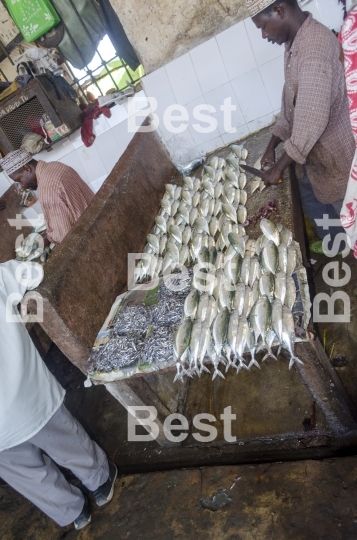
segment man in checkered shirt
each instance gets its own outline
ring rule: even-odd
[[[296,0],[247,0],[248,9],[254,23],[262,32],[262,37],[272,43],[285,44],[285,83],[283,91],[281,110],[275,125],[271,129],[272,136],[262,160],[262,168],[267,169],[263,179],[266,185],[276,184],[287,167],[295,162],[303,210],[313,223],[320,239],[330,233],[333,239],[339,231],[344,232],[342,227],[334,227],[327,231],[316,224],[316,219],[322,219],[324,214],[328,214],[331,219],[339,219],[355,149],[355,144],[350,123],[348,101],[343,66],[340,60],[340,46],[333,32],[315,20],[310,13],[301,10]],[[280,143],[284,143],[284,152],[276,162],[275,149]],[[321,252],[321,243],[315,243],[316,252]]]

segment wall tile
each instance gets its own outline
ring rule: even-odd
[[[70,135],[69,134],[69,139],[75,149],[76,149],[84,145],[84,144],[81,137],[81,129],[79,129]]]
[[[246,137],[250,134],[249,129],[247,124],[243,124],[245,125],[238,127],[236,133],[227,133],[222,135],[222,138],[225,145],[227,145],[240,140]]]
[[[0,197],[11,187],[12,183],[8,178],[3,172],[0,172]]]
[[[226,133],[224,123],[224,112],[219,108],[225,104],[224,103],[225,99],[230,98],[232,106],[236,106],[236,110],[231,112],[231,120],[230,125],[235,128],[244,124],[245,121],[240,108],[236,97],[232,87],[230,83],[226,83],[228,84],[223,85],[209,93],[204,96],[206,103],[211,104],[215,108],[217,112],[212,114],[217,120],[218,124],[218,129],[221,135],[222,134]]]
[[[146,108],[149,106],[149,103],[144,91],[140,91],[132,97],[131,97],[125,102],[124,102],[122,106],[126,109],[128,116],[131,116],[137,112]]]
[[[115,165],[118,161],[121,155],[121,149],[118,144],[117,140],[113,134],[112,130],[110,130],[98,136],[94,144],[104,166],[106,174],[109,174]],[[126,125],[126,122],[123,124]]]
[[[171,139],[172,135],[165,127],[163,123],[163,115],[168,106],[175,104],[177,101],[174,94],[165,68],[159,68],[159,69],[143,78],[142,81],[146,96],[153,97],[157,100],[157,108],[155,111],[159,118],[160,124],[160,131],[165,140]]]
[[[203,94],[205,94],[222,85],[228,82],[229,80],[217,42],[215,38],[209,40],[190,51],[190,54]]]
[[[258,69],[254,69],[254,70],[237,78],[231,83],[246,122],[250,122],[267,114],[273,112],[273,110]]]
[[[284,57],[281,56],[261,66],[259,69],[262,79],[270,100],[273,110],[280,109],[281,103],[282,92],[284,84]]]
[[[253,121],[248,123],[249,132],[252,134],[270,125],[274,122],[274,114],[272,113],[257,119]]]
[[[203,96],[193,101],[186,106],[189,116],[189,131],[195,143],[195,145],[201,148],[201,146],[215,138],[220,136],[220,134],[217,127],[212,130],[206,121],[200,120],[194,117],[194,111],[196,107],[202,105],[206,104],[204,96]],[[211,117],[213,120],[214,116],[210,113],[206,111],[199,113],[205,116]],[[196,125],[200,126],[207,132],[201,133],[194,128]],[[197,111],[195,112],[196,116],[197,116]]]
[[[116,126],[112,129],[112,133],[116,141],[117,145],[117,150],[118,160],[125,151],[135,134],[128,131],[128,127],[126,122],[123,123]]]
[[[99,178],[93,182],[89,184],[89,186],[95,194],[96,193],[97,193],[101,187],[107,177],[107,175],[104,176]]]
[[[250,17],[244,20],[245,27],[247,31],[248,37],[251,44],[257,65],[259,66],[266,63],[275,58],[284,54],[284,46],[279,46],[279,45],[270,43],[266,40],[262,38],[261,30],[258,30],[255,25],[252,21]]]
[[[106,119],[110,127],[113,127],[120,123],[125,121],[128,117],[128,113],[126,108],[123,104],[118,104],[116,105],[110,109],[111,111],[111,117]]]
[[[171,62],[165,66],[166,71],[177,102],[181,104],[185,104],[199,97],[202,93],[192,60],[188,52],[187,53]]]
[[[90,183],[103,176],[106,174],[106,170],[95,145],[88,148],[83,146],[75,151],[75,153],[78,157],[83,166],[86,173],[87,178],[86,182]]]
[[[319,10],[315,0],[311,0],[310,2],[302,7],[303,10],[312,13],[314,19],[320,22],[321,22],[321,19]]]
[[[108,121],[108,118],[101,114],[98,118],[93,121],[93,131],[96,136],[98,136],[103,133],[109,130],[110,129],[110,125]],[[110,109],[111,111],[116,107],[114,107]]]
[[[60,162],[65,164],[73,168],[86,183],[89,183],[87,175],[85,170],[81,162],[81,161],[76,153],[76,151],[75,151],[70,154],[69,154],[60,160]]]
[[[241,22],[224,31],[216,36],[216,38],[229,79],[229,81],[251,70],[256,67],[256,61],[249,41],[244,23],[242,20]]]
[[[343,21],[343,8],[342,4],[337,1],[339,0],[315,0],[320,14],[320,21],[329,28],[339,32],[341,28]],[[307,8],[309,11],[309,4]]]
[[[39,153],[34,155],[34,159],[41,160],[47,162],[60,160],[63,157],[75,150],[74,146],[68,136],[66,138],[53,144],[52,150],[48,151],[44,150]]]
[[[215,150],[225,146],[225,144],[223,141],[222,137],[218,137],[206,142],[199,147],[203,151],[203,155],[209,154]]]

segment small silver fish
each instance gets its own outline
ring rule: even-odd
[[[285,303],[287,307],[291,310],[292,310],[296,300],[296,287],[295,282],[292,276],[287,275],[286,280],[286,288]]]
[[[293,245],[289,245],[287,249],[287,273],[288,275],[292,275],[295,270],[297,262],[297,256],[295,248]]]
[[[159,254],[160,249],[159,246],[159,241],[157,237],[152,234],[149,234],[147,237],[147,241],[155,253]]]
[[[279,232],[275,224],[275,223],[268,219],[263,218],[260,222],[260,228],[263,234],[270,240],[274,242],[276,246],[279,246],[280,240]]]
[[[237,215],[238,219],[238,222],[241,224],[245,223],[245,222],[247,219],[247,212],[246,207],[241,204],[238,207]],[[241,195],[242,197],[242,193],[241,191]]]
[[[280,271],[276,273],[275,278],[275,284],[274,293],[276,298],[277,298],[284,304],[286,293],[286,275],[284,272]]]

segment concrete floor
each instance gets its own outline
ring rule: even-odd
[[[0,540],[58,540],[62,539],[95,540],[119,540],[130,538],[145,540],[289,540],[355,540],[357,536],[357,512],[355,502],[357,495],[357,457],[341,459],[268,464],[251,466],[217,467],[180,470],[127,476],[117,479],[114,500],[103,509],[93,508],[93,520],[90,526],[78,533],[70,526],[61,529],[48,518],[8,487],[0,487]]]

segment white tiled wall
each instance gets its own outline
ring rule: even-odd
[[[203,154],[242,138],[271,124],[280,109],[281,95],[284,80],[283,67],[284,47],[273,45],[262,39],[261,34],[249,17],[163,67],[145,77],[142,82],[147,96],[155,98],[157,102],[151,109],[159,118],[159,132],[165,142],[169,142],[173,135],[164,124],[164,111],[171,105],[178,104],[186,107],[189,117],[186,130],[178,135],[192,144]],[[342,6],[335,0],[304,0],[303,9],[311,12],[317,20],[338,31],[341,26],[343,18]],[[199,133],[193,128],[197,121],[193,116],[193,109],[200,104],[212,105],[217,112],[205,113],[217,119],[217,128],[210,133]],[[231,97],[231,104],[237,108],[232,114],[232,132],[225,129],[222,112],[219,108],[227,97]],[[173,126],[179,126],[181,122],[176,122]]]
[[[104,181],[128,146],[135,133],[128,130],[128,118],[135,116],[135,124],[138,128],[149,112],[144,92],[140,92],[133,99],[129,108],[127,104],[111,107],[112,116],[107,118],[102,115],[94,122],[94,131],[96,138],[92,146],[87,148],[81,140],[81,134],[79,130],[62,140],[54,144],[51,151],[43,151],[33,157],[47,162],[59,161],[72,167],[91,188],[96,193],[100,188]],[[24,215],[29,219],[36,219],[41,211],[41,204],[37,203],[33,206],[23,211]],[[11,186],[12,182],[5,173],[0,173],[0,197]]]

